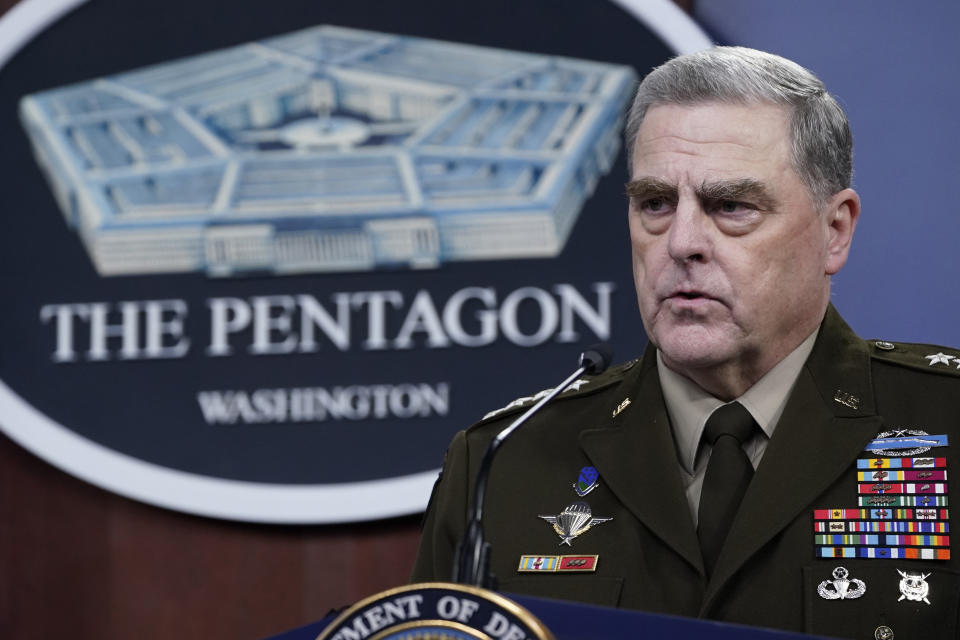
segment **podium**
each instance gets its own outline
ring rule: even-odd
[[[648,638],[682,638],[686,640],[796,640],[822,637],[798,633],[766,629],[714,621],[625,610],[515,594],[501,594],[531,613],[550,630],[556,640],[632,640]],[[316,622],[270,637],[264,640],[314,640],[338,618],[339,614],[332,614]],[[378,633],[371,633],[369,637],[377,637]]]

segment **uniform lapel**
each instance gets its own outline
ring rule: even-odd
[[[579,443],[599,472],[604,481],[626,508],[667,545],[703,574],[702,558],[680,477],[678,458],[656,370],[656,351],[651,345],[646,351],[642,361],[629,372],[616,398],[630,398],[631,404],[615,416],[608,413],[599,428],[582,431]]]
[[[747,492],[707,588],[701,614],[706,615],[714,600],[728,580],[765,544],[799,515],[815,507],[814,502],[838,477],[847,472],[868,441],[881,430],[882,420],[876,413],[871,384],[869,355],[863,342],[856,337],[831,306],[828,310],[814,349],[799,377],[780,421]]]

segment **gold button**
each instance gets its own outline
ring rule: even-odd
[[[881,625],[876,628],[874,635],[875,640],[894,640],[894,632],[889,626]]]

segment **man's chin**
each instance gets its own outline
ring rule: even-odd
[[[733,345],[727,340],[719,340],[715,337],[700,335],[696,332],[684,332],[677,334],[673,334],[661,340],[654,340],[665,363],[672,369],[679,371],[717,367],[730,360],[733,350]]]
[[[661,355],[665,364],[673,370],[681,374],[691,371],[715,368],[727,361],[727,358],[720,357],[714,352],[705,353],[701,352],[675,352],[669,353],[661,350]]]

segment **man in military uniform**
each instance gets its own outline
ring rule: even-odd
[[[675,59],[649,73],[639,88],[627,122],[629,221],[633,267],[640,312],[650,344],[642,358],[617,367],[558,397],[506,442],[492,468],[484,527],[492,547],[491,568],[505,591],[836,636],[862,638],[959,638],[960,573],[949,544],[947,468],[957,457],[960,352],[940,347],[861,341],[829,303],[830,279],[846,262],[861,204],[851,186],[852,142],[846,116],[816,77],[789,60],[749,49],[721,47]],[[492,437],[531,404],[528,398],[492,415],[454,438],[426,520],[413,580],[448,580],[480,459]]]

